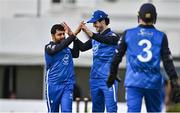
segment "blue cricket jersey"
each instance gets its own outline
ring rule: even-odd
[[[109,75],[111,61],[116,47],[116,45],[112,45],[99,42],[93,39],[92,42],[93,58],[93,64],[91,70],[91,78],[101,78],[106,80],[108,75]],[[107,30],[109,31],[102,35],[107,36],[117,36],[116,34],[109,29]]]
[[[128,47],[126,51],[126,57],[127,61],[126,70],[125,86],[130,86],[143,88],[158,89],[162,87],[163,83],[163,78],[160,72],[160,68],[161,54],[160,54],[162,42],[164,34],[164,33],[158,30],[153,27],[149,28],[144,28],[140,26],[137,27],[132,29],[127,30],[125,36],[125,41]]]
[[[71,52],[69,47],[66,47],[66,48],[61,51],[60,51],[53,55],[50,55],[45,52],[46,68],[47,73],[46,76],[46,81],[51,84],[51,83],[54,84],[70,83],[74,83],[75,81],[75,79],[74,74],[75,76],[74,70],[74,66]]]

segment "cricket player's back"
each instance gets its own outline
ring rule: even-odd
[[[163,82],[163,80],[162,76],[160,72],[161,50],[162,43],[164,35],[164,33],[155,29],[155,27],[151,25],[152,26],[147,26],[139,25],[138,27],[131,29],[127,30],[125,36],[125,40],[128,46],[126,54],[127,62],[127,68],[125,84],[127,86],[132,86],[144,88],[148,88],[157,89],[161,87]]]

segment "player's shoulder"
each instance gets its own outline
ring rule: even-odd
[[[158,34],[164,37],[165,35],[166,37],[166,33],[163,31],[157,28],[155,28],[157,34]]]
[[[158,33],[159,32],[165,34],[165,32],[159,29],[156,29]]]
[[[52,43],[51,41],[47,43],[46,42],[45,47],[46,47],[53,44]]]
[[[56,46],[54,42],[51,41],[45,45],[45,49],[51,49],[56,47],[54,46]]]
[[[137,32],[138,28],[139,27],[134,27],[126,29],[123,33],[123,36],[127,36],[125,35],[130,34],[128,35],[133,34]]]
[[[117,37],[119,38],[120,36],[121,35],[115,32],[111,32],[108,36],[112,36]]]
[[[125,30],[125,32],[129,32],[134,31],[138,29],[138,27],[131,27],[133,28],[129,28]]]
[[[134,28],[129,28],[123,31],[122,36],[126,36],[128,34],[136,33],[134,32],[137,31],[137,27],[132,27]]]
[[[116,35],[116,34],[111,28],[107,28],[109,29],[105,29],[107,30],[105,31],[107,35],[117,36]]]
[[[112,36],[117,37],[119,38],[120,36],[121,35],[116,32],[110,29],[109,28],[108,36]]]

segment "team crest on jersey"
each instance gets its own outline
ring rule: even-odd
[[[99,44],[95,44],[93,47],[93,54],[96,55],[97,55],[99,47]]]
[[[68,65],[69,61],[69,55],[67,54],[65,54],[63,59],[62,60],[62,61],[64,65]]]
[[[145,31],[146,30],[142,28],[142,30],[141,28],[138,34],[138,35],[145,36],[153,36],[153,32],[149,32]]]

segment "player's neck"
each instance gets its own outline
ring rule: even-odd
[[[100,33],[101,34],[106,30],[109,28],[107,26],[105,27],[104,28]]]
[[[146,26],[147,25],[154,25],[152,24],[154,23],[150,22],[147,23],[140,19],[139,24],[142,25]]]

